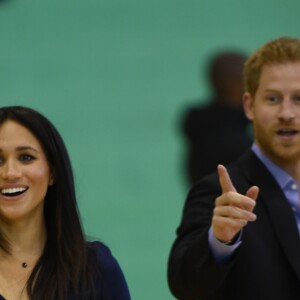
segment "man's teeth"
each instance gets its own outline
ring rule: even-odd
[[[27,189],[24,187],[18,187],[14,188],[6,188],[1,190],[1,193],[4,194],[10,194],[21,193],[25,191]]]
[[[297,133],[297,131],[292,129],[283,129],[279,130],[279,133],[284,135],[288,135]]]

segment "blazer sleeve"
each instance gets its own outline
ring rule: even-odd
[[[93,242],[93,246],[96,247],[97,255],[101,277],[101,283],[99,283],[98,287],[102,286],[101,287],[101,299],[106,300],[131,300],[130,295],[128,287],[123,273],[121,269],[119,264],[112,254],[109,248],[103,244],[99,242]]]
[[[216,263],[209,248],[208,241],[208,231],[210,227],[215,200],[221,193],[217,174],[206,177],[197,184],[189,193],[184,208],[181,223],[177,231],[177,237],[172,247],[169,258],[168,267],[168,282],[171,291],[176,298],[186,300],[207,299],[221,286],[234,263],[234,258],[228,262],[220,264]]]

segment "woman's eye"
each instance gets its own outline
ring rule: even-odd
[[[24,154],[20,155],[20,160],[24,162],[29,162],[35,159],[32,155],[27,154]]]

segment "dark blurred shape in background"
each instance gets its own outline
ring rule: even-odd
[[[0,5],[3,4],[3,5],[13,1],[9,0],[0,0]]]
[[[185,160],[185,170],[187,178],[189,184],[193,184],[202,177],[216,170],[218,164],[227,164],[236,159],[252,142],[252,137],[250,127],[250,123],[245,116],[242,105],[243,86],[242,73],[243,66],[246,56],[242,53],[235,51],[222,51],[213,56],[208,67],[207,74],[212,91],[212,95],[210,99],[203,104],[188,108],[184,114],[181,126],[186,140],[187,153]]]

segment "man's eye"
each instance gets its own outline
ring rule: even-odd
[[[29,162],[35,159],[32,155],[27,154],[23,154],[21,155],[20,156],[20,161]]]
[[[273,103],[278,102],[279,101],[279,97],[274,95],[270,95],[272,96],[268,96],[267,99],[269,101]]]
[[[295,101],[300,103],[300,95],[295,95],[294,97]]]

